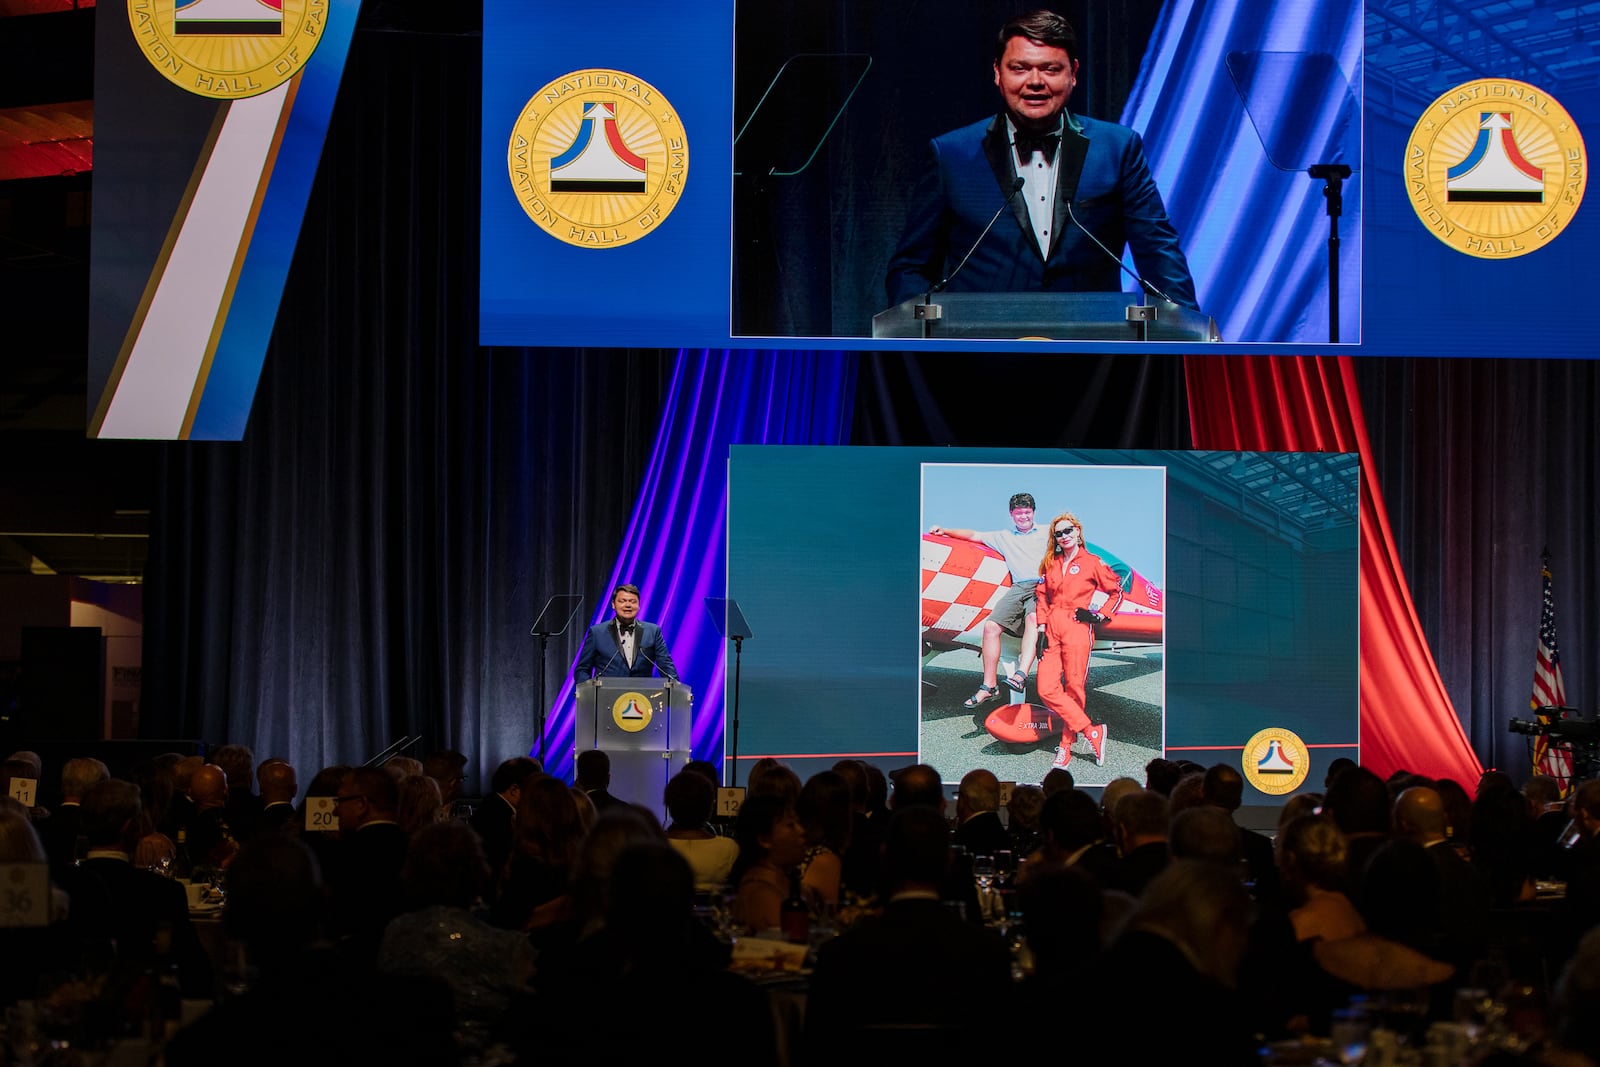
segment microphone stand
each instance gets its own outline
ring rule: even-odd
[[[955,268],[925,294],[923,302],[914,308],[914,316],[922,322],[922,338],[931,338],[931,323],[942,319],[942,306],[932,303],[932,296],[944,290],[949,283],[965,265],[998,220],[1000,216],[1011,204],[1017,193],[1025,184],[1025,179],[1019,176],[1014,179],[1005,199]],[[736,666],[737,662],[737,647],[736,643]]]
[[[1323,193],[1326,200],[1326,209],[1330,225],[1330,235],[1327,243],[1329,288],[1329,342],[1336,344],[1340,342],[1339,306],[1340,302],[1339,219],[1342,214],[1342,183],[1352,175],[1351,167],[1345,164],[1333,163],[1322,163],[1310,166],[1308,173],[1311,178],[1324,181]]]

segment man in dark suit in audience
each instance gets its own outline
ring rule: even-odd
[[[807,1003],[806,1043],[818,1061],[847,1051],[865,1057],[892,1050],[910,1055],[920,1048],[947,1053],[988,1047],[1004,1018],[1009,979],[1009,952],[1004,942],[990,929],[965,923],[940,901],[939,890],[949,862],[950,833],[941,814],[929,806],[898,807],[887,829],[884,858],[890,894],[883,914],[863,921],[823,946],[819,953]]]
[[[162,927],[170,929],[170,947],[184,994],[193,997],[213,995],[212,968],[189,919],[187,898],[181,884],[153,872],[135,867],[132,862],[143,814],[139,787],[130,782],[112,778],[90,787],[83,799],[80,824],[88,847],[86,857],[63,883],[72,899],[72,919],[91,940],[115,943],[118,968],[133,975],[154,964],[158,953],[157,936]]]
[[[1244,859],[1255,887],[1254,895],[1257,900],[1276,901],[1282,895],[1271,838],[1244,827],[1238,827]],[[1222,810],[1237,824],[1236,814],[1242,803],[1244,780],[1240,770],[1228,764],[1216,764],[1205,772],[1202,787],[1202,796],[1204,803]]]
[[[96,784],[109,779],[109,772],[105,764],[97,759],[81,757],[68,760],[63,766],[61,780],[62,800],[41,828],[41,836],[50,864],[53,876],[60,879],[64,871],[80,857],[77,847],[81,832],[81,803],[86,792]]]
[[[575,785],[584,791],[593,805],[598,815],[613,807],[624,806],[627,802],[612,795],[608,789],[611,777],[611,767],[609,757],[602,749],[590,749],[578,752],[575,764]]]
[[[410,840],[396,820],[398,789],[394,778],[381,768],[361,767],[344,776],[335,799],[341,841],[340,858],[336,875],[332,882],[335,933],[355,940],[356,951],[364,957],[375,954],[384,927],[400,910],[400,874]]]
[[[1457,853],[1447,840],[1447,817],[1440,793],[1429,787],[1411,787],[1400,793],[1393,810],[1394,833],[1418,843],[1438,873],[1438,896],[1426,905],[1433,924],[1422,944],[1415,945],[1430,956],[1454,964],[1461,973],[1484,954],[1491,899],[1489,886],[1481,873]]]
[[[1122,796],[1111,813],[1112,830],[1121,856],[1110,887],[1119,889],[1137,897],[1171,862],[1167,839],[1168,827],[1168,803],[1166,797],[1155,791],[1142,789]]]
[[[254,836],[259,829],[263,800],[253,792],[254,766],[254,753],[245,745],[230,744],[218,747],[212,754],[212,762],[223,769],[227,782],[225,808],[227,820],[236,841],[243,842]]]
[[[990,855],[1010,848],[1010,839],[998,814],[1000,788],[998,779],[991,771],[979,768],[969,772],[963,777],[958,788],[956,817],[957,825],[952,843],[966,849],[969,855]]]
[[[491,792],[473,813],[469,823],[480,837],[492,876],[496,879],[501,875],[512,846],[517,805],[520,798],[522,783],[535,774],[543,773],[538,760],[523,756],[506,759],[495,770],[491,779]]]
[[[295,829],[294,818],[296,811],[294,804],[298,791],[297,777],[294,767],[283,759],[269,759],[261,764],[257,771],[263,805],[259,825],[261,832],[275,832]]]
[[[207,763],[195,770],[190,781],[190,795],[194,803],[194,812],[188,830],[188,849],[196,865],[223,866],[238,848],[238,841],[227,813],[228,786],[225,772],[216,765]]]

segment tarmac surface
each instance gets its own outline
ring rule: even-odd
[[[939,770],[945,782],[953,785],[969,770],[984,766],[1004,781],[1036,785],[1051,768],[1059,734],[1026,746],[1005,742],[990,735],[983,724],[988,715],[1009,700],[1023,699],[1041,707],[1031,674],[1021,699],[1001,679],[998,695],[974,711],[961,706],[981,682],[981,663],[977,650],[962,648],[939,655],[923,665],[921,693],[920,760]],[[1106,724],[1108,741],[1104,765],[1096,767],[1088,741],[1078,738],[1069,767],[1078,786],[1102,786],[1116,777],[1131,777],[1143,784],[1145,763],[1163,753],[1163,647],[1132,645],[1092,652],[1088,677],[1086,710],[1091,721]]]

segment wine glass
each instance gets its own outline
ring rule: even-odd
[[[995,857],[986,853],[974,856],[972,864],[973,875],[980,893],[986,894],[991,891],[994,884],[996,873]]]

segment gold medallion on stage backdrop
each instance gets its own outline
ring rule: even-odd
[[[1276,796],[1291,793],[1305,781],[1309,772],[1309,752],[1304,742],[1293,732],[1282,728],[1267,728],[1256,733],[1245,745],[1241,757],[1241,768],[1248,782],[1261,792]]]
[[[650,725],[653,715],[653,707],[649,698],[640,692],[630,691],[622,694],[614,701],[611,712],[613,721],[623,731],[631,733],[640,732]]]
[[[655,87],[630,74],[608,69],[577,70],[554,80],[532,95],[514,123],[508,147],[508,171],[515,196],[528,217],[556,239],[579,247],[614,248],[648,235],[660,227],[682,197],[688,166],[688,140],[677,112]]]
[[[1543,89],[1510,79],[1484,79],[1461,84],[1432,101],[1415,125],[1405,151],[1404,172],[1408,198],[1420,221],[1439,239],[1461,253],[1488,259],[1512,258],[1539,250],[1566,230],[1581,204],[1586,184],[1587,162],[1583,140],[1572,117]]]
[[[255,96],[280,86],[304,67],[321,39],[328,15],[328,0],[129,0],[128,13],[134,38],[145,58],[168,80],[191,93],[221,100]]]

